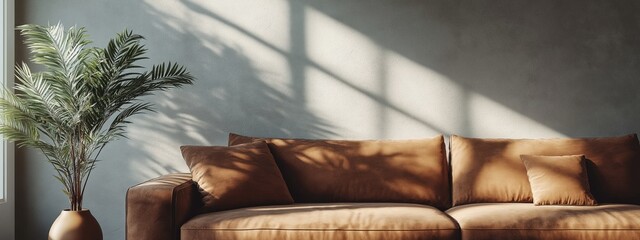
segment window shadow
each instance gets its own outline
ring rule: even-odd
[[[480,94],[566,136],[589,136],[618,135],[640,130],[636,123],[640,120],[637,108],[640,103],[640,70],[637,66],[640,62],[640,45],[636,42],[640,35],[640,17],[635,13],[640,10],[640,5],[637,1],[621,0],[603,2],[589,1],[578,4],[574,2],[540,2],[510,1],[488,4],[472,3],[457,1],[370,1],[365,4],[356,0],[349,0],[337,2],[298,0],[289,0],[314,9],[364,35],[380,46],[401,55],[426,68],[431,69],[448,77],[466,91]],[[473,129],[451,126],[451,130],[457,134],[475,135]],[[463,116],[468,125],[468,109]]]

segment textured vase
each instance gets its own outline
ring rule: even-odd
[[[77,211],[63,210],[51,226],[48,239],[51,240],[102,240],[103,238],[101,229],[96,219],[94,218],[89,210],[85,209],[81,211]]]

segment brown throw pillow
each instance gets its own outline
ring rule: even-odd
[[[533,195],[533,201],[535,205],[597,205],[596,201],[590,192],[584,155],[550,156],[520,155],[526,168],[528,177]]]
[[[229,137],[229,144],[233,145],[256,141],[266,141],[296,202],[394,202],[427,204],[444,210],[450,207],[450,190],[448,168],[446,159],[444,139],[442,135],[427,139],[405,140],[343,140],[259,138],[243,136],[231,133]]]
[[[252,206],[287,204],[292,204],[293,200],[278,168],[265,142],[255,142],[230,147],[214,146],[182,146],[181,150],[183,157],[191,170],[193,181],[196,182],[203,197],[203,212],[217,211]]]

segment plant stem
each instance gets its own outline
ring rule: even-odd
[[[75,153],[75,137],[71,137],[69,141],[70,141],[70,147],[69,156],[72,163],[72,178],[70,184],[72,189],[70,199],[71,197],[71,205],[70,207],[72,211],[76,211],[77,207],[77,202],[76,195],[77,197],[76,186],[76,171],[77,167]]]
[[[88,180],[95,165],[95,163],[97,160],[97,156],[99,156],[102,150],[106,145],[106,143],[103,143],[94,158],[88,171],[87,175],[84,180],[83,186],[81,190],[81,195],[84,195],[84,191],[85,191]]]

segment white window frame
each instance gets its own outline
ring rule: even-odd
[[[14,34],[14,0],[3,0],[2,11],[2,38],[0,42],[2,46],[0,65],[0,83],[3,85],[13,89],[14,79]],[[13,144],[1,138],[2,144],[1,149],[0,160],[2,165],[0,178],[2,178],[2,193],[0,199],[0,205],[14,199],[13,183],[14,177],[14,149]]]
[[[0,138],[0,147],[2,151],[0,155],[0,164],[2,164],[2,172],[0,173],[2,188],[2,199],[0,199],[0,235],[0,239],[15,239],[15,149],[14,144]],[[2,46],[2,50],[0,54],[0,84],[6,86],[10,89],[13,89],[14,83],[14,65],[15,47],[14,43],[15,39],[15,0],[3,0],[0,11],[2,12],[2,23],[0,27],[2,29],[0,42]]]

